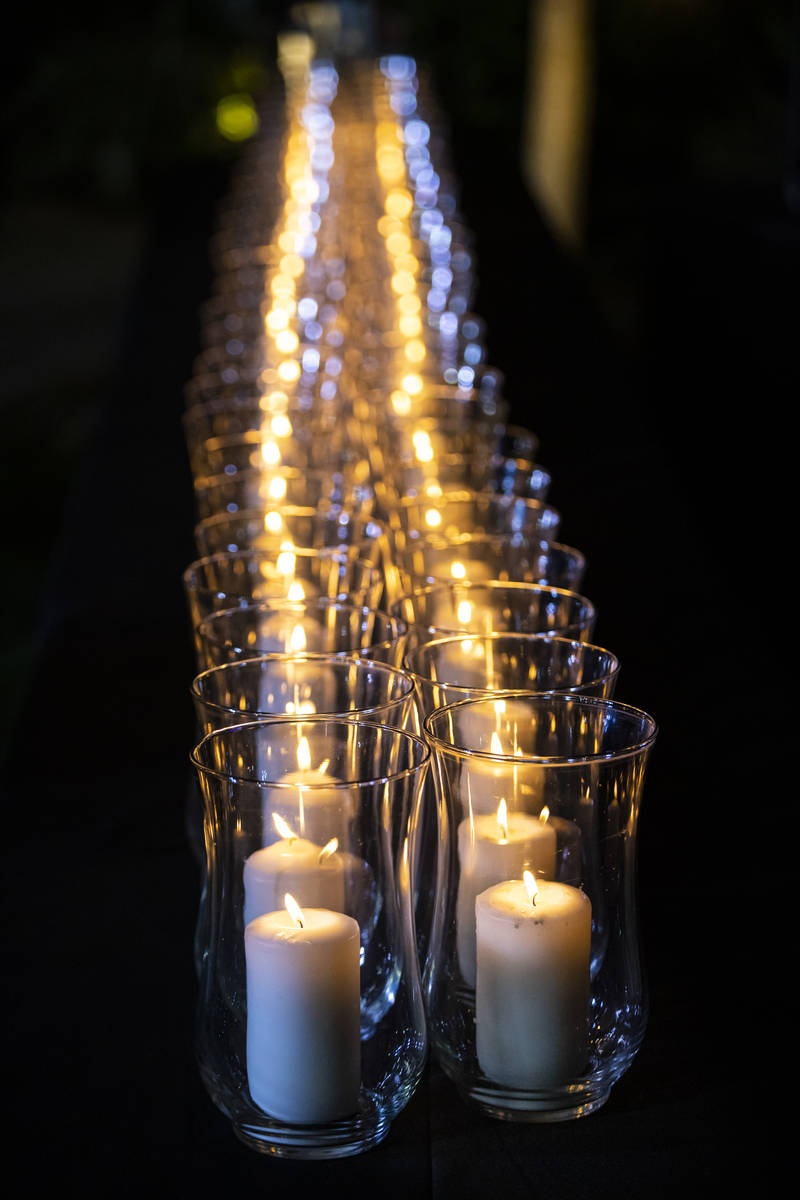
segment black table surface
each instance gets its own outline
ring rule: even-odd
[[[733,433],[720,417],[719,390],[756,362],[731,348],[756,311],[750,303],[743,317],[728,252],[739,231],[718,212],[683,218],[674,240],[685,235],[698,256],[695,286],[689,294],[666,252],[651,298],[651,342],[637,358],[627,354],[599,317],[585,273],[554,242],[519,182],[506,181],[505,222],[483,222],[474,196],[481,282],[476,308],[487,318],[492,359],[506,372],[513,419],[538,430],[542,462],[553,471],[552,502],[563,512],[562,537],[587,552],[586,591],[599,607],[596,640],[619,653],[623,666],[617,697],[651,712],[661,727],[645,787],[640,843],[640,905],[651,1014],[643,1048],[602,1109],[584,1120],[544,1126],[496,1122],[466,1107],[434,1064],[380,1148],[336,1163],[297,1163],[265,1158],[242,1146],[200,1085],[191,1042],[196,985],[191,951],[199,876],[185,836],[184,812],[194,720],[188,693],[194,663],[179,573],[193,556],[191,480],[180,427],[183,387],[200,344],[196,313],[212,282],[206,249],[226,177],[213,171],[176,173],[153,216],[100,426],[75,478],[45,604],[42,654],[14,730],[2,783],[8,1015],[4,1083],[8,1124],[31,1194],[53,1177],[88,1194],[139,1195],[154,1187],[180,1195],[305,1194],[312,1186],[342,1192],[369,1188],[386,1197],[600,1197],[677,1195],[688,1183],[706,1189],[745,1172],[747,1146],[732,1135],[733,1116],[751,1112],[740,1059],[760,1035],[742,1027],[741,956],[720,807],[740,818],[744,810],[735,742],[762,737],[751,712],[733,714],[743,661],[714,642],[732,631],[727,574],[732,538],[723,481]],[[765,267],[753,251],[752,274]],[[749,859],[749,837],[737,847]]]

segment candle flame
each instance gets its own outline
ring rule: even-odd
[[[291,894],[287,892],[284,897],[285,908],[291,917],[298,925],[302,929],[304,926],[304,917],[303,912],[298,903]]]
[[[490,749],[493,754],[502,755],[504,754],[503,746],[499,735],[497,731],[494,731],[491,736]]]
[[[327,770],[329,766],[330,760],[325,758],[320,764],[318,768],[318,772],[324,774]]]
[[[334,854],[338,848],[338,839],[334,837],[323,847],[318,856],[318,862],[321,864],[328,858]]]
[[[536,901],[536,897],[539,890],[534,876],[532,872],[525,870],[523,873],[523,878],[530,901],[535,907]]]
[[[290,638],[289,645],[289,649],[292,653],[296,653],[306,649],[307,641],[305,631],[302,625],[298,624],[293,629]]]
[[[277,573],[288,576],[293,574],[295,569],[296,557],[292,550],[287,548],[282,548],[277,557],[276,564]]]
[[[500,833],[500,841],[505,843],[508,839],[509,830],[508,819],[507,806],[505,798],[500,800],[497,811],[497,820]]]
[[[287,599],[294,604],[302,601],[305,599],[305,595],[302,583],[296,579],[290,584],[287,595]]]
[[[278,813],[273,813],[272,817],[274,825],[281,837],[290,840],[296,840],[297,836],[285,820]]]
[[[311,763],[311,754],[309,744],[307,738],[303,736],[299,739],[296,753],[298,768],[303,771],[309,770]]]
[[[542,822],[546,822],[549,819],[550,813],[549,807],[546,804],[541,810],[539,814],[539,818]]]

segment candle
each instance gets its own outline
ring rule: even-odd
[[[590,972],[591,903],[586,895],[577,888],[550,881],[536,880],[527,872],[524,880],[509,880],[496,884],[479,895],[476,901],[477,954],[476,1012],[476,1053],[483,1074],[501,1085],[526,1089],[549,1088],[565,1085],[586,1067]]]
[[[319,767],[312,769],[309,745],[305,736],[298,739],[297,755],[298,769],[284,774],[279,782],[295,788],[296,792],[282,788],[281,793],[287,793],[286,801],[279,797],[278,806],[289,815],[296,814],[301,834],[321,844],[335,837],[347,845],[349,828],[353,813],[353,797],[348,789],[335,787],[341,781],[327,772],[327,760],[323,760]],[[273,790],[269,799],[275,807],[275,794]],[[264,811],[265,825],[269,814]],[[265,796],[265,810],[268,801]]]
[[[460,869],[457,903],[457,946],[459,965],[464,980],[473,987],[476,981],[476,944],[475,905],[476,897],[492,885],[511,878],[520,877],[525,869],[553,878],[556,858],[556,834],[550,823],[519,811],[508,815],[505,801],[501,800],[496,813],[489,815],[474,815],[461,822],[458,829],[458,850]]]
[[[512,777],[515,795],[520,787],[520,772],[527,780],[536,769],[530,762],[521,765],[505,762],[482,761],[478,756],[474,755],[464,760],[462,770],[465,774],[472,811],[478,813],[494,813]],[[472,750],[484,750],[488,737],[490,754],[508,757],[509,751],[504,745],[497,728],[502,717],[513,720],[527,713],[524,705],[495,701],[493,705],[494,717],[485,711],[474,711],[473,705],[467,705],[458,717],[457,734],[458,744]],[[515,756],[521,753],[516,745],[516,730],[512,733],[515,743],[510,753]],[[492,725],[496,725],[494,731],[489,733]]]
[[[257,1107],[281,1121],[303,1124],[326,1122],[350,1116],[357,1108],[360,1086],[360,936],[358,923],[350,916],[322,908],[288,909],[293,897],[286,896],[287,909],[260,915],[245,928],[247,1007],[246,1060],[250,1094]]]
[[[307,839],[297,836],[289,825],[277,814],[273,814],[273,821],[281,836],[280,840],[250,855],[244,863],[244,886],[245,890],[244,919],[245,926],[257,916],[276,910],[280,905],[287,891],[296,896],[302,904],[342,911],[345,907],[345,887],[344,866],[341,855],[337,853],[338,844],[334,838],[323,847]]]

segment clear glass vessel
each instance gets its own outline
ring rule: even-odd
[[[200,621],[195,630],[199,661],[205,668],[236,660],[269,654],[313,653],[338,654],[359,652],[397,666],[402,650],[401,642],[406,626],[400,619],[382,611],[351,603],[323,598],[313,598],[300,602],[278,600],[253,603],[213,612]]]
[[[647,1008],[638,937],[635,887],[637,826],[646,763],[657,733],[654,720],[636,708],[593,696],[497,692],[492,699],[464,700],[429,713],[423,726],[433,754],[440,831],[437,900],[424,981],[429,1034],[436,1057],[463,1097],[493,1117],[523,1121],[557,1121],[585,1115],[602,1105],[637,1053],[646,1029]]]
[[[451,636],[405,647],[402,667],[414,679],[422,712],[426,715],[435,709],[466,699],[486,698],[487,693],[525,689],[538,692],[558,691],[612,698],[620,667],[619,659],[610,651],[587,642],[541,634],[511,633],[491,633],[469,636]]]
[[[201,1077],[214,1103],[228,1116],[238,1137],[252,1148],[272,1155],[300,1158],[332,1158],[361,1153],[383,1140],[395,1115],[407,1104],[420,1078],[426,1056],[426,1032],[414,938],[411,868],[419,793],[430,755],[421,738],[377,723],[310,716],[235,726],[211,732],[192,755],[204,800],[210,937],[200,976],[195,1046]]]
[[[578,593],[542,585],[492,581],[474,583],[464,580],[419,587],[390,605],[390,612],[406,622],[410,640],[426,641],[449,634],[511,632],[543,633],[589,641],[596,621],[596,610],[590,600]]]

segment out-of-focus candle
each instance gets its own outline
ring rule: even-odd
[[[476,902],[477,957],[476,1008],[476,1053],[482,1073],[499,1084],[522,1089],[544,1089],[565,1085],[583,1070],[587,1052],[590,970],[591,903],[580,889],[550,881],[536,880],[527,872],[524,880],[504,880],[478,895]]]
[[[282,810],[296,814],[301,833],[312,840],[322,844],[337,837],[343,845],[347,844],[350,823],[353,815],[353,799],[348,789],[335,787],[341,781],[328,773],[326,759],[318,767],[312,768],[307,738],[301,737],[298,742],[297,757],[298,769],[283,775],[279,781],[297,792],[282,787],[279,803]],[[275,806],[274,792],[270,799]],[[283,792],[287,796],[284,803]]]
[[[322,1123],[346,1117],[356,1112],[360,1087],[360,933],[358,923],[347,915],[322,908],[296,909],[290,913],[286,908],[256,917],[245,929],[247,993],[247,1071],[250,1094],[258,1107],[277,1120],[300,1124]]]
[[[244,920],[245,926],[257,916],[279,909],[286,891],[292,893],[302,905],[342,911],[345,906],[345,889],[344,868],[335,838],[324,847],[297,835],[278,814],[273,814],[273,820],[281,836],[280,840],[251,854],[244,863],[244,883],[245,891]]]
[[[458,850],[460,870],[457,904],[457,946],[459,965],[464,981],[474,987],[476,979],[475,901],[477,896],[492,885],[511,878],[521,877],[525,869],[552,879],[556,858],[556,835],[550,823],[525,813],[515,812],[508,814],[504,799],[494,814],[475,815],[461,822],[458,829]]]

